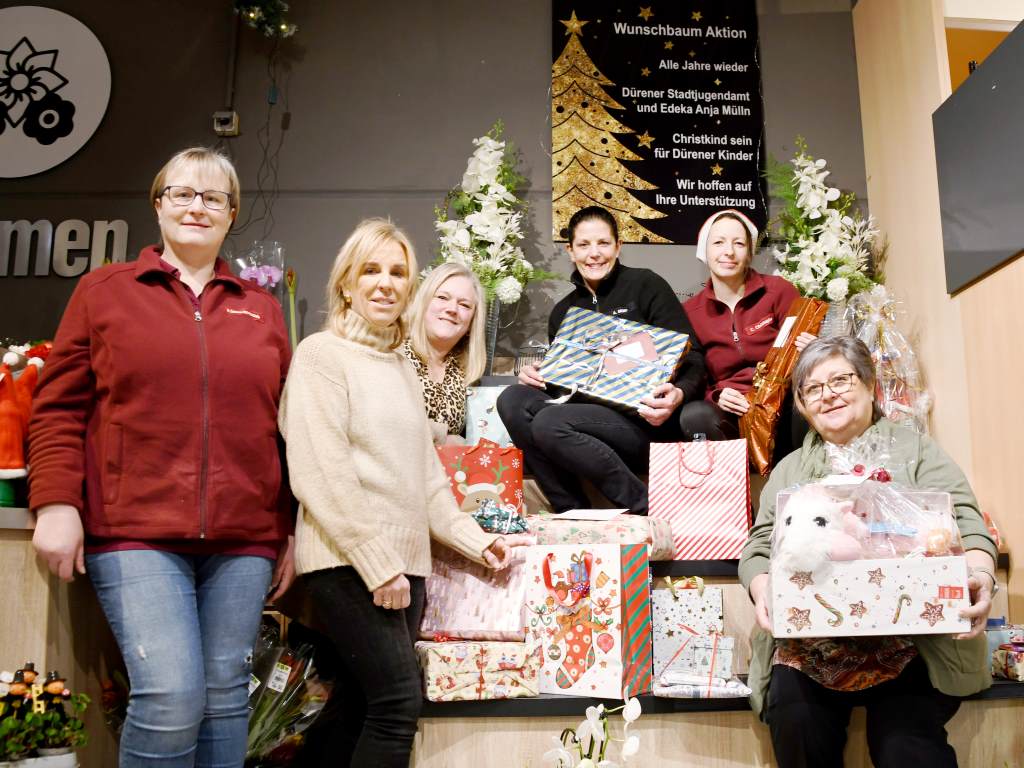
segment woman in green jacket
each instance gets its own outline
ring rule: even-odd
[[[813,340],[801,354],[792,377],[795,401],[812,428],[801,448],[779,462],[762,493],[759,513],[740,561],[739,576],[754,602],[757,621],[749,678],[752,708],[768,723],[779,768],[794,766],[841,766],[850,711],[859,704],[867,708],[867,738],[872,761],[878,767],[910,765],[956,766],[956,754],[947,741],[945,725],[959,707],[959,698],[987,688],[991,680],[983,631],[994,591],[996,548],[986,528],[976,500],[962,471],[930,438],[885,420],[874,400],[875,372],[867,347],[853,337],[834,337]],[[774,640],[767,606],[768,576],[777,492],[790,486],[836,474],[831,458],[839,446],[853,450],[873,442],[888,446],[885,467],[893,481],[907,487],[950,492],[968,564],[971,607],[961,613],[971,620],[971,631],[959,636],[863,637]]]

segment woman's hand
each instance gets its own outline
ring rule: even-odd
[[[486,563],[492,570],[500,570],[507,567],[512,558],[512,548],[526,546],[534,542],[530,536],[515,536],[499,537],[482,553]]]
[[[718,400],[718,404],[721,409],[727,412],[740,416],[744,415],[749,409],[749,403],[745,395],[737,390],[732,388],[726,387],[721,392]]]
[[[960,611],[960,616],[971,620],[971,631],[956,636],[956,639],[966,640],[977,636],[985,631],[987,618],[992,606],[991,601],[994,585],[995,564],[986,552],[979,550],[968,550],[966,554],[969,570],[968,584],[971,606]],[[982,569],[975,572],[975,568]]]
[[[521,367],[518,377],[519,383],[535,387],[541,389],[545,389],[545,383],[538,370],[534,365],[525,365]]]
[[[410,583],[404,574],[400,574],[373,591],[373,599],[374,605],[390,610],[401,610],[410,606]]]
[[[671,383],[663,383],[655,388],[650,395],[642,399],[638,412],[643,419],[653,426],[657,427],[663,424],[681,404],[684,400],[682,390]]]
[[[39,508],[36,512],[36,522],[33,537],[33,545],[38,555],[47,563],[49,570],[64,581],[72,581],[75,572],[85,575],[86,571],[84,557],[84,531],[78,511],[75,507],[64,504],[50,504]]]
[[[801,352],[810,342],[817,338],[817,336],[808,332],[802,332],[794,341],[794,346],[797,352]]]
[[[755,618],[758,626],[770,634],[772,633],[772,626],[767,605],[767,596],[769,579],[769,575],[766,573],[755,576],[751,581],[749,591],[754,604],[755,612]]]
[[[272,603],[279,599],[289,588],[295,579],[294,558],[294,535],[289,535],[281,547],[275,564],[268,602]]]

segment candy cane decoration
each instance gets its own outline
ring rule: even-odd
[[[835,617],[826,622],[832,627],[839,627],[843,622],[843,616],[841,612],[829,604],[820,593],[815,593],[814,596],[818,603]]]
[[[906,593],[901,593],[898,599],[897,606],[892,621],[893,625],[898,622],[903,604],[910,605],[912,601],[910,595]]]

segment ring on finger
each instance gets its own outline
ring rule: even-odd
[[[391,600],[387,600],[382,602],[382,606],[386,609],[391,609],[393,604]]]

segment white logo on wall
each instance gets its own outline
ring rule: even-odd
[[[49,8],[18,6],[0,10],[0,178],[16,178],[36,174],[54,167],[71,157],[89,140],[100,124],[108,105],[111,87],[110,65],[100,41],[85,25],[69,15]]]

